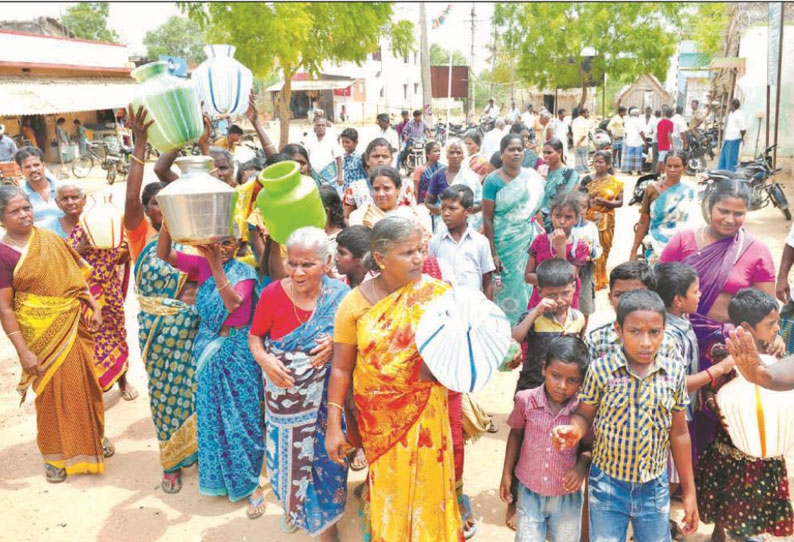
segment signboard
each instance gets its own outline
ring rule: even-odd
[[[781,21],[782,3],[777,2],[768,4],[768,62],[767,69],[768,79],[767,84],[770,86],[777,86],[779,77],[778,70],[778,64],[780,53],[780,41]]]
[[[188,75],[187,62],[186,58],[169,56],[170,55],[160,55],[159,60],[168,62],[168,73],[175,76],[180,77],[187,78]]]
[[[449,81],[449,66],[431,66],[431,89],[433,98],[444,98],[448,97]],[[468,98],[469,66],[452,66],[452,98]]]
[[[345,88],[337,89],[333,89],[333,96],[350,97],[352,94],[352,85]]]

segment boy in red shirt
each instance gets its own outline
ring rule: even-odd
[[[671,108],[665,107],[663,110],[663,118],[658,122],[657,129],[658,153],[658,161],[656,165],[656,173],[660,175],[665,158],[671,147],[671,139],[674,125],[671,119],[673,113]]]

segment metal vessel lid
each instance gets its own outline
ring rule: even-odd
[[[183,176],[195,172],[203,172],[208,173],[213,169],[214,163],[214,159],[210,156],[183,156],[185,157],[180,157],[175,160],[176,165],[179,167]]]

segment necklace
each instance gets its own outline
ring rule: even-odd
[[[315,310],[316,310],[317,300],[315,300],[315,303],[308,318],[306,320],[302,320],[299,315],[297,309],[297,301],[295,295],[294,283],[292,281],[290,282],[293,311],[296,318],[301,325],[310,320],[314,314]],[[322,288],[318,294],[317,299],[322,295],[323,291]]]
[[[17,247],[22,248],[26,247],[27,243],[28,243],[29,237],[20,242],[20,241],[14,238],[10,233],[6,232],[4,239],[6,243]]]

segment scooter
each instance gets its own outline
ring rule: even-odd
[[[700,186],[699,195],[701,202],[701,208],[704,219],[709,220],[710,214],[708,199],[710,195],[720,181],[727,180],[734,180],[746,184],[751,194],[751,199],[748,211],[758,210],[765,207],[771,203],[782,212],[786,220],[791,220],[792,216],[787,198],[779,182],[766,182],[782,168],[773,169],[772,164],[772,158],[771,153],[777,145],[772,145],[764,150],[756,159],[751,161],[741,162],[736,172],[724,170],[709,170],[699,176],[698,181]]]
[[[426,162],[425,140],[421,138],[415,138],[407,149],[406,154],[403,160],[406,176],[411,176],[416,168]]]

